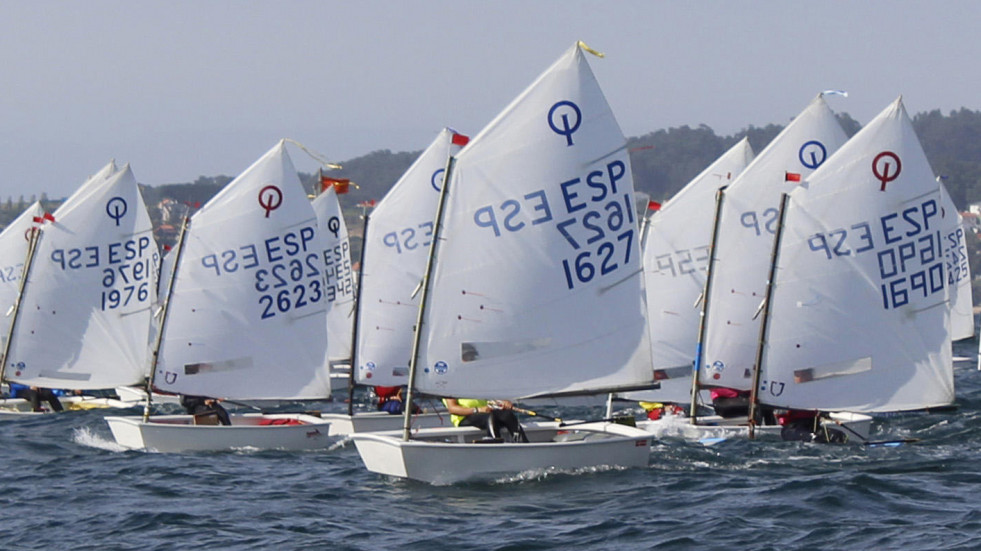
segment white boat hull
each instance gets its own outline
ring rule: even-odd
[[[716,416],[704,416],[698,418],[700,424],[692,425],[688,416],[678,415],[665,415],[662,419],[638,421],[637,427],[648,432],[659,439],[677,439],[692,440],[712,443],[729,438],[744,439],[749,438],[749,429],[745,418],[726,419]],[[822,426],[839,430],[847,434],[849,442],[860,443],[868,440],[871,429],[872,417],[861,413],[836,412],[828,414],[830,419],[822,420]],[[755,439],[781,440],[781,425],[758,425],[755,429]]]
[[[65,411],[77,411],[93,409],[128,409],[136,406],[137,404],[124,402],[116,399],[85,396],[63,396],[58,398]],[[0,399],[0,419],[42,415],[53,413],[46,401],[41,402],[42,411],[38,412],[33,411],[29,401],[18,398]]]
[[[358,451],[367,469],[375,473],[436,484],[450,484],[459,482],[494,479],[523,472],[548,469],[571,470],[602,466],[621,467],[645,467],[649,462],[651,435],[635,428],[606,422],[589,423],[563,429],[555,422],[525,425],[529,443],[478,443],[484,433],[472,427],[424,429],[414,432],[412,440],[402,440],[400,431],[381,433],[358,433],[353,436]]]
[[[144,422],[142,416],[110,417],[105,418],[117,443],[126,448],[170,453],[192,451],[217,451],[241,449],[309,450],[329,447],[329,421],[306,414],[289,413],[285,414],[251,414],[231,415],[231,425],[194,425],[194,415],[173,415],[151,416],[150,422]],[[294,422],[297,424],[259,424],[270,421],[279,422]]]
[[[352,415],[325,413],[320,416],[330,423],[330,436],[344,436],[357,433],[370,432],[392,431],[401,430],[404,423],[404,417],[400,415],[395,415],[384,412],[363,412]],[[449,413],[424,413],[412,416],[412,429],[444,427],[452,427]]]

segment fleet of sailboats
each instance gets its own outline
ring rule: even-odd
[[[779,434],[780,426],[759,427],[758,410],[822,412],[818,426],[867,443],[875,414],[950,407],[954,402],[952,341],[974,337],[975,327],[963,221],[940,178],[934,176],[900,97],[849,139],[821,93],[756,156],[745,139],[735,144],[646,220],[638,213],[626,141],[587,60],[590,48],[577,42],[472,139],[445,127],[366,218],[361,273],[356,276],[346,222],[333,186],[310,201],[282,140],[185,221],[178,244],[163,262],[139,187],[130,167],[108,163],[50,215],[33,203],[0,234],[0,308],[3,312],[1,382],[76,392],[143,385],[144,415],[105,417],[114,439],[125,448],[164,452],[252,449],[320,450],[349,434],[366,468],[379,474],[442,484],[540,470],[646,466],[654,437],[681,436]],[[422,397],[521,400],[612,393],[626,400],[679,404],[685,413],[634,425],[610,418],[566,423],[558,419],[526,423],[527,442],[491,441],[477,428],[449,426],[448,414],[415,411]],[[229,402],[323,400],[349,385],[404,387],[405,415],[354,411],[351,396],[348,413],[233,413],[228,427],[205,415],[155,413],[155,396],[201,396]],[[713,387],[749,394],[750,414],[733,420],[705,413]],[[25,399],[0,399],[0,416],[37,415]],[[125,408],[135,403],[66,395],[65,403]],[[343,379],[330,373],[339,363],[350,366]]]

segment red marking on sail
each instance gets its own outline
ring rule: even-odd
[[[377,201],[373,199],[369,200],[366,200],[358,203],[357,206],[358,206],[366,208],[373,207],[377,204]]]
[[[43,219],[42,217],[37,216],[33,216],[32,221],[33,219],[33,223],[37,224],[42,223]]]
[[[801,180],[801,174],[797,173],[785,172],[785,181],[794,182],[800,182]]]
[[[456,133],[452,134],[451,142],[453,145],[464,146],[468,144],[470,138],[468,136]]]
[[[661,208],[661,203],[654,201],[649,201],[648,206],[648,210],[655,211],[659,211]]]
[[[46,212],[43,214],[43,218],[51,222],[55,222],[55,217],[50,213]]]

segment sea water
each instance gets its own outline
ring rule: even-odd
[[[971,358],[956,364],[957,412],[895,416],[875,421],[874,440],[920,439],[915,443],[896,446],[824,445],[731,439],[709,446],[693,442],[655,442],[647,469],[592,469],[576,472],[526,472],[489,483],[436,486],[378,476],[365,470],[352,443],[343,441],[329,451],[293,453],[246,450],[218,453],[166,454],[125,451],[114,443],[101,411],[85,411],[0,422],[0,549],[143,550],[198,549],[399,549],[420,551],[474,549],[775,549],[981,549],[981,372],[976,370],[977,340],[955,343],[955,355]],[[560,416],[570,413],[555,409],[547,415]],[[339,402],[326,408],[344,411]]]

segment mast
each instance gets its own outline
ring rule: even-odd
[[[714,272],[713,268],[716,256],[716,246],[719,234],[721,213],[723,207],[726,185],[718,189],[716,195],[716,208],[709,250],[710,252],[705,284],[703,289],[695,356],[693,365],[690,408],[689,415],[691,424],[697,424],[697,402],[700,388],[699,381],[700,368],[703,360],[703,348],[705,336],[708,304]]]
[[[146,392],[147,396],[143,414],[143,422],[147,422],[149,417],[152,393],[155,377],[155,373],[159,357],[159,352],[162,342],[165,329],[169,303],[175,285],[177,272],[180,262],[185,242],[185,236],[189,222],[189,217],[185,215],[182,221],[181,229],[179,234],[174,265],[168,285],[167,293],[162,306],[161,318],[154,344],[151,360],[150,371],[146,386]]]
[[[410,435],[412,408],[412,402],[416,372],[421,342],[422,328],[427,300],[430,289],[430,282],[435,263],[437,243],[440,237],[440,231],[442,227],[443,215],[448,188],[450,184],[452,171],[456,161],[453,155],[448,157],[434,223],[433,236],[422,283],[422,289],[409,368],[409,375],[408,388],[404,406],[403,440],[408,442]]]
[[[360,254],[358,275],[356,285],[354,303],[354,316],[352,334],[352,353],[349,372],[348,389],[348,415],[353,417],[353,400],[355,381],[355,371],[357,364],[357,349],[359,332],[360,314],[360,298],[363,274],[364,270],[365,251],[367,243],[367,232],[369,220],[369,216],[366,208],[363,217],[364,218],[362,235],[363,239]]]
[[[756,358],[754,365],[753,380],[751,390],[749,410],[749,439],[755,439],[755,418],[758,402],[758,396],[761,367],[767,336],[770,301],[772,295],[773,281],[776,273],[780,244],[783,231],[786,207],[790,195],[783,192],[781,199],[770,264],[765,293]]]
[[[32,227],[30,239],[28,243],[27,252],[18,288],[18,293],[14,305],[11,321],[2,355],[2,361],[0,361],[0,381],[5,380],[5,371],[10,348],[20,310],[21,303],[36,252],[37,246],[41,238],[42,229],[39,225],[38,227]]]

